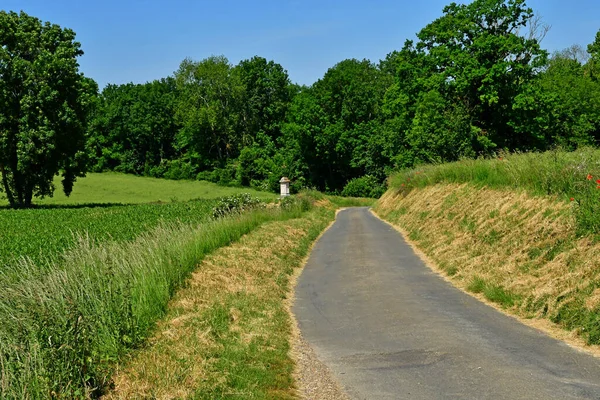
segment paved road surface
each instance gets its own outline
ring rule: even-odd
[[[600,360],[575,350],[500,313],[456,289],[428,269],[394,229],[371,215],[366,207],[341,211],[336,222],[317,243],[297,286],[294,310],[304,337],[312,345],[320,359],[327,364],[352,398],[367,399],[600,399]]]

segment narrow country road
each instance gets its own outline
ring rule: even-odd
[[[304,338],[311,344],[320,360],[328,366],[352,399],[600,399],[600,360],[570,347],[512,319],[456,289],[428,269],[394,229],[372,215],[366,207],[341,211],[335,223],[316,244],[298,283],[294,311]]]

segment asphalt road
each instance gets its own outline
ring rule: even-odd
[[[294,310],[304,337],[353,399],[600,399],[600,360],[570,347],[518,322],[456,289],[427,268],[406,243],[398,232],[372,215],[366,207],[340,211],[336,222],[317,243],[298,282]]]

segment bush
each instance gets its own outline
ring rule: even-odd
[[[202,180],[211,182],[216,183],[223,186],[233,186],[240,185],[236,178],[236,165],[233,163],[229,163],[223,168],[215,168],[212,170],[203,171],[199,172],[196,176],[196,180]]]
[[[298,210],[302,212],[309,211],[312,207],[312,202],[310,198],[303,195],[297,196],[289,196],[285,197],[280,200],[280,206],[284,211]]]
[[[384,184],[380,183],[378,179],[370,175],[366,175],[362,177],[353,179],[348,182],[340,195],[347,197],[359,197],[378,198],[382,196],[386,189]]]
[[[194,179],[195,174],[192,166],[189,162],[185,162],[180,160],[173,160],[168,163],[165,171],[163,177],[167,179],[178,180],[190,179]]]
[[[265,203],[256,197],[252,197],[249,193],[244,193],[220,198],[217,204],[213,209],[213,218],[220,218],[232,214],[238,214],[250,210],[260,208],[265,208]]]

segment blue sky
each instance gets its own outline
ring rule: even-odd
[[[0,0],[0,10],[22,10],[45,21],[74,29],[85,53],[80,60],[81,70],[98,82],[101,88],[108,83],[144,82],[171,75],[185,57],[200,60],[211,55],[224,55],[233,63],[257,55],[276,61],[286,68],[293,82],[309,85],[324,75],[326,70],[345,58],[380,60],[388,53],[401,48],[407,38],[413,39],[421,28],[441,15],[443,7],[451,0],[259,0],[173,0],[169,1],[115,0],[92,1],[80,0]],[[528,0],[528,5],[543,16],[552,29],[543,43],[544,48],[554,51],[576,44],[588,45],[600,28],[600,0]]]

